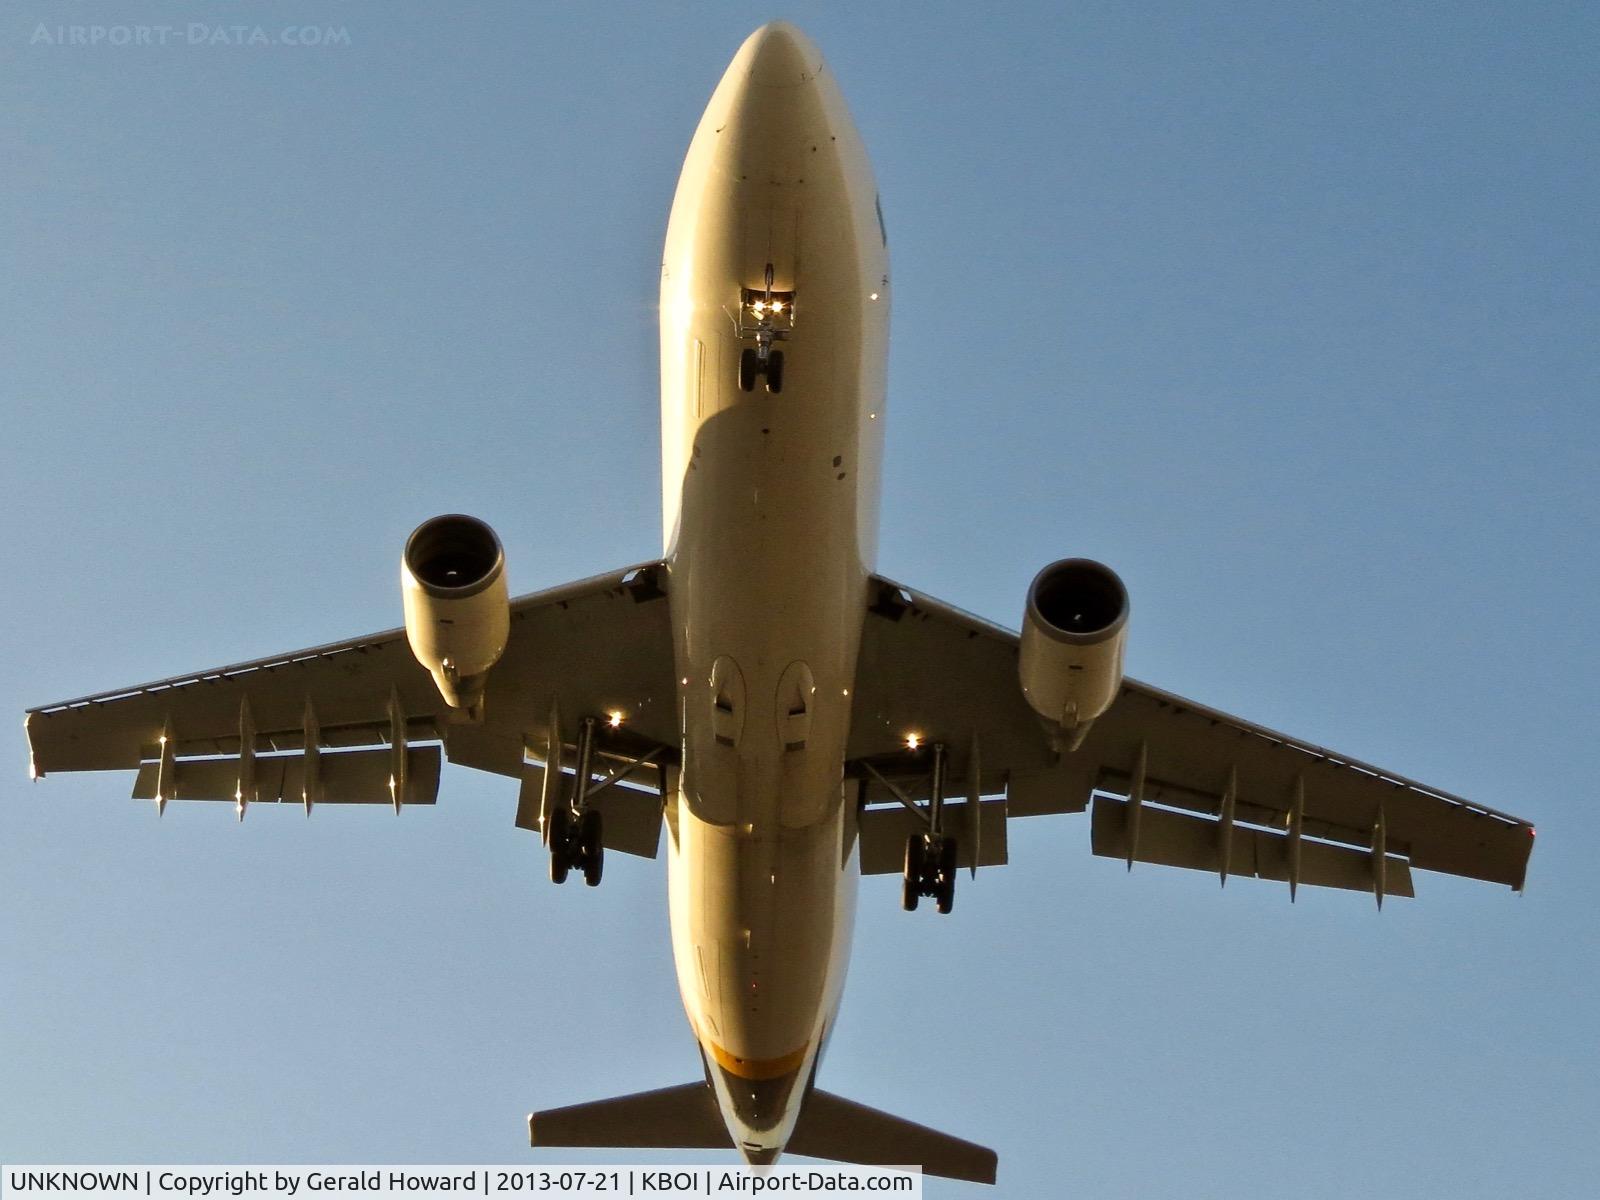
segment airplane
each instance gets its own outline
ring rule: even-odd
[[[1078,557],[1047,564],[1029,585],[1017,634],[875,573],[891,288],[887,232],[870,162],[839,88],[814,44],[793,25],[775,21],[749,35],[717,85],[688,149],[669,218],[660,289],[663,551],[657,560],[511,599],[502,542],[484,521],[452,513],[422,523],[402,549],[403,628],[29,710],[30,773],[132,770],[135,799],[232,801],[239,818],[259,804],[434,804],[444,761],[518,780],[516,826],[540,836],[553,882],[601,883],[606,851],[666,859],[674,967],[703,1072],[684,1085],[532,1113],[533,1146],[737,1149],[750,1164],[774,1163],[783,1152],[860,1164],[920,1164],[928,1174],[993,1183],[994,1151],[823,1091],[816,1079],[845,985],[859,875],[900,874],[902,907],[952,911],[958,874],[1006,864],[1013,820],[1087,811],[1094,855],[1288,884],[1410,898],[1417,868],[1523,888],[1535,830],[1529,822],[1124,677],[1128,590],[1110,567]]]

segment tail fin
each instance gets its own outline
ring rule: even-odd
[[[694,1083],[573,1105],[531,1114],[528,1118],[530,1145],[568,1147],[731,1148],[730,1138],[716,1108],[712,1091],[702,1080]]]
[[[816,1089],[806,1100],[786,1151],[815,1158],[869,1165],[921,1165],[925,1174],[988,1184],[996,1182],[997,1153],[984,1147]]]

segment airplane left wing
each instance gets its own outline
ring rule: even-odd
[[[433,803],[442,759],[525,779],[527,750],[540,757],[553,708],[572,714],[618,712],[626,726],[608,735],[611,745],[631,756],[654,748],[657,763],[672,760],[677,741],[671,635],[663,564],[649,563],[512,600],[506,652],[491,672],[481,721],[467,721],[445,704],[430,675],[415,659],[401,629],[37,708],[25,715],[33,775],[90,770],[134,770],[137,798],[229,800],[242,808],[250,802],[339,803]],[[622,804],[613,788],[607,802]]]
[[[944,826],[958,838],[962,864],[1005,862],[1004,827],[1009,817],[1084,811],[1092,802],[1091,845],[1097,855],[1290,882],[1371,891],[1378,895],[1412,895],[1411,867],[1492,881],[1521,890],[1534,836],[1529,822],[1223,713],[1130,679],[1076,750],[1057,757],[1018,683],[1018,635],[888,580],[874,578],[864,629],[848,758],[862,781],[861,860],[864,872],[897,870],[906,835],[920,825],[904,803],[929,796],[928,747],[937,741],[945,748],[952,795]]]

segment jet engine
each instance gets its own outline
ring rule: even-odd
[[[1081,743],[1091,723],[1112,705],[1120,688],[1129,601],[1123,582],[1111,569],[1091,559],[1073,558],[1054,562],[1039,572],[1028,589],[1020,642],[1019,677],[1027,702],[1043,720],[1058,750],[1072,751]]]
[[[426,521],[409,536],[403,553],[401,574],[407,638],[415,657],[431,673],[445,702],[453,708],[475,710],[481,705],[488,672],[502,655],[508,641],[510,616],[503,549],[497,536],[486,523],[467,515],[447,514]]]

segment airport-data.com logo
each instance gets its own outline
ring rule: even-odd
[[[35,26],[29,39],[29,45],[47,47],[289,47],[348,48],[353,44],[349,30],[343,26],[303,25],[270,26],[195,22],[168,25],[126,24],[50,24],[41,22]]]

